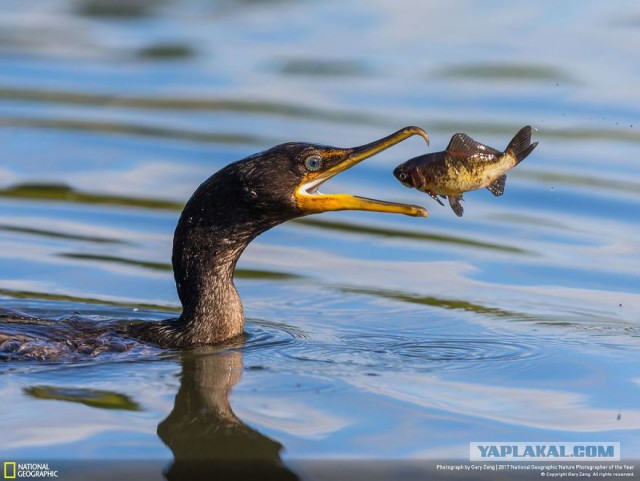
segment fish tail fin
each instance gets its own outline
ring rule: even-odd
[[[537,146],[538,142],[531,143],[531,138],[532,130],[531,126],[525,126],[517,132],[509,144],[504,153],[511,154],[516,160],[516,165],[526,158],[533,150]]]

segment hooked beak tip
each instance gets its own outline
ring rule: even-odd
[[[422,128],[411,126],[402,129],[381,139],[362,146],[349,149],[345,149],[345,159],[334,167],[305,179],[296,192],[297,203],[300,210],[305,214],[339,210],[361,210],[392,213],[399,213],[415,217],[428,217],[427,211],[422,207],[364,198],[347,194],[318,194],[317,191],[311,192],[309,188],[310,184],[315,187],[333,176],[350,168],[362,161],[414,135],[420,135],[429,145],[429,139],[427,134]]]

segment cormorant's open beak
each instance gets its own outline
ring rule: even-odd
[[[317,187],[329,179],[368,158],[414,135],[421,135],[428,144],[429,140],[427,133],[419,127],[406,127],[394,133],[377,141],[359,147],[344,149],[344,160],[328,169],[323,171],[308,173],[294,193],[298,207],[305,214],[342,210],[359,210],[392,213],[398,213],[416,217],[427,217],[428,213],[425,208],[419,206],[396,203],[355,196],[348,194],[322,194],[317,192]]]

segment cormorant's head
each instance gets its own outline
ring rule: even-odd
[[[321,184],[341,172],[413,135],[421,135],[428,143],[428,136],[421,128],[407,127],[393,134],[374,142],[356,148],[340,148],[299,143],[283,144],[230,164],[215,173],[199,187],[185,206],[175,231],[172,260],[178,292],[183,308],[181,319],[190,326],[185,332],[175,331],[180,338],[167,340],[172,345],[197,345],[228,339],[241,333],[243,322],[241,302],[231,280],[237,259],[251,240],[263,232],[285,221],[309,214],[341,210],[361,210],[404,214],[412,216],[427,216],[427,211],[421,207],[365,198],[347,194],[320,194],[317,189]]]
[[[341,148],[301,143],[290,143],[280,145],[237,163],[242,166],[244,184],[254,201],[253,210],[259,210],[284,213],[288,212],[291,217],[338,210],[360,210],[404,214],[412,216],[428,216],[427,211],[422,207],[366,198],[348,194],[323,194],[317,191],[320,185],[341,172],[413,135],[420,135],[428,142],[428,137],[425,131],[417,127],[406,127],[393,134],[371,143],[353,148]]]

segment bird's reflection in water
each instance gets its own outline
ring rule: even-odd
[[[241,378],[243,366],[242,353],[236,350],[216,351],[209,349],[204,352],[193,351],[182,354],[182,368],[181,383],[172,412],[158,427],[158,435],[171,450],[174,456],[173,464],[164,472],[169,481],[181,480],[218,479],[232,480],[243,479],[296,480],[297,476],[284,465],[280,458],[282,445],[248,426],[234,414],[229,401],[230,391]]]

